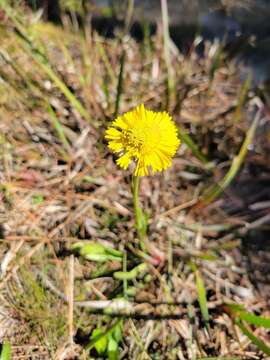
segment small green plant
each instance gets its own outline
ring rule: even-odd
[[[109,360],[119,360],[119,344],[122,339],[122,331],[123,329],[122,320],[119,320],[114,326],[108,330],[106,330],[106,327],[96,327],[92,332],[91,337],[91,341],[87,347],[89,351],[92,347],[97,351],[98,355],[102,356],[106,355]]]
[[[11,360],[11,346],[9,342],[4,342],[1,346],[0,360]]]
[[[75,243],[72,247],[72,250],[78,252],[80,256],[84,257],[85,259],[93,261],[98,262],[117,261],[122,262],[123,254],[119,251],[114,249],[114,248],[107,246],[101,244],[93,241],[94,242],[79,242]]]

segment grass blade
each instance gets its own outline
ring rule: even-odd
[[[229,170],[221,181],[210,188],[205,193],[202,197],[201,201],[205,203],[209,203],[216,199],[232,181],[236,175],[240,168],[244,160],[248,150],[248,147],[251,143],[254,137],[259,120],[259,116],[257,115],[247,133],[244,141],[237,156],[234,159]]]
[[[4,342],[2,346],[2,352],[1,350],[0,360],[10,360],[11,358],[11,346],[9,342]]]
[[[52,81],[61,91],[70,103],[89,124],[91,122],[90,117],[90,116],[87,111],[81,103],[76,97],[70,90],[67,86],[58,76],[51,67],[47,59],[44,62],[44,58],[40,58],[42,57],[31,47],[30,46],[28,53],[39,65]],[[25,48],[24,46],[25,50],[28,50]]]
[[[19,22],[14,14],[11,7],[4,1],[0,1],[0,7],[2,7],[9,17],[13,24],[15,32],[22,43],[23,48],[42,69],[56,86],[57,86],[67,99],[70,103],[88,123],[92,123],[88,112],[82,104],[71,91],[67,86],[54,71],[51,66],[48,59],[42,51],[36,46],[33,43],[24,30],[23,25]],[[97,127],[97,124],[94,125]]]
[[[248,92],[250,88],[252,80],[252,73],[250,72],[247,77],[242,86],[241,85],[240,93],[237,105],[235,112],[235,116],[234,121],[235,124],[239,122],[241,120],[242,112],[243,107],[247,99]]]
[[[270,329],[270,318],[267,318],[255,315],[256,314],[249,313],[245,311],[241,311],[238,315],[240,319],[245,321],[250,324],[257,326],[262,327],[269,329]]]
[[[194,263],[190,263],[190,265],[195,275],[197,291],[198,293],[198,298],[201,312],[204,320],[207,326],[208,326],[209,320],[209,315],[207,303],[206,291],[203,280],[199,271]]]
[[[169,22],[168,7],[167,0],[161,0],[162,22],[163,26],[163,30],[164,52],[164,56],[167,69],[167,76],[168,98],[168,104],[170,103],[170,99],[173,93],[175,84],[174,86],[173,72],[171,63],[170,52],[170,41],[169,26]]]
[[[122,53],[120,60],[120,69],[118,79],[117,92],[115,105],[115,109],[114,116],[116,118],[118,116],[120,103],[121,95],[122,95],[123,85],[124,66],[125,64],[125,50],[123,50]]]
[[[97,38],[96,44],[99,55],[104,64],[111,82],[114,84],[116,83],[117,78],[114,72],[113,68],[107,55],[103,45],[101,39],[99,39],[98,35],[97,36],[96,34]]]
[[[267,355],[270,356],[270,347],[262,340],[256,337],[238,318],[235,322],[238,327],[239,327],[243,334],[249,338],[252,343],[258,347],[258,349],[259,349]]]
[[[220,44],[216,45],[218,46],[214,56],[213,61],[210,68],[209,81],[209,88],[210,88],[213,82],[215,75],[217,71],[221,66],[224,59],[224,50],[222,45]]]
[[[236,304],[226,304],[225,306],[226,312],[228,312],[231,316],[236,317],[252,325],[258,326],[259,327],[263,327],[267,329],[270,329],[270,318],[268,318],[256,315],[252,313],[245,311],[243,307]]]
[[[52,124],[57,134],[57,135],[65,150],[65,152],[68,152],[70,151],[70,146],[68,141],[65,135],[62,125],[57,118],[57,117],[51,105],[48,105],[48,113],[49,113]],[[65,153],[66,157],[69,157],[67,153]]]
[[[180,129],[179,130],[179,136],[182,142],[183,143],[190,149],[195,157],[203,163],[206,164],[208,161],[206,157],[202,153],[199,149],[197,145],[195,144],[191,138],[184,130]]]

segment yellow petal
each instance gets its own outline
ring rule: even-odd
[[[116,161],[119,166],[126,170],[130,164],[131,163],[131,159],[129,154],[127,153],[123,155]]]
[[[113,121],[112,125],[124,130],[128,128],[128,125],[126,121],[125,122],[125,118],[124,116],[120,116],[114,121]]]
[[[115,152],[121,152],[119,151],[123,150],[123,146],[121,142],[113,141],[111,141],[111,143],[110,141],[108,145],[109,149],[110,149]]]
[[[121,136],[121,132],[118,130],[114,128],[111,127],[107,129],[105,136],[105,138],[110,140],[115,139],[119,139]]]

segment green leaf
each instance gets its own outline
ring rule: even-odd
[[[109,360],[118,360],[119,356],[119,352],[118,347],[119,349],[119,343],[122,339],[122,320],[114,329],[110,335],[109,336],[108,348],[107,353],[108,351],[108,356]]]
[[[109,336],[121,322],[122,324],[122,319],[119,319],[110,327],[103,332],[95,336],[86,347],[85,350],[89,351],[93,348],[94,348],[96,343],[101,339],[105,337],[106,338],[108,338],[108,334]]]
[[[108,342],[108,347],[107,351],[109,360],[118,360],[119,356],[118,355],[118,342],[111,336],[110,335]]]
[[[114,331],[113,332],[113,336],[114,338],[117,342],[118,344],[122,339],[122,323],[119,323],[119,325],[115,327]]]
[[[141,263],[132,269],[132,270],[124,272],[125,271],[118,271],[113,273],[114,278],[120,280],[132,280],[146,271],[148,267],[146,263]]]
[[[83,257],[88,260],[94,261],[97,262],[104,262],[112,260],[118,261],[122,261],[123,254],[119,251],[112,248],[93,241],[94,242],[78,242],[74,244],[71,248],[73,250],[77,252]]]
[[[39,195],[33,195],[32,198],[32,204],[35,205],[39,205],[43,203],[44,202],[44,198],[43,195],[37,194]]]
[[[120,251],[110,247],[106,247],[105,249],[107,254],[114,255],[112,256],[121,257],[121,259],[123,255],[121,251],[120,253]]]
[[[2,352],[1,350],[0,360],[11,360],[11,346],[9,342],[4,342],[2,346]]]
[[[92,331],[91,338],[94,342],[95,341],[94,347],[98,353],[100,355],[105,353],[107,348],[108,342],[108,338],[105,336],[99,336],[103,334],[104,330],[104,328],[96,328],[96,329]]]

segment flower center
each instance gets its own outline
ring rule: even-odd
[[[127,130],[123,131],[122,135],[122,139],[123,143],[127,149],[137,152],[143,152],[145,153],[150,152],[158,146],[160,139],[160,129],[157,127],[146,127],[144,128],[135,128],[131,130]]]
[[[143,144],[143,138],[140,136],[138,136],[139,134],[133,130],[127,130],[123,132],[123,139],[122,137],[123,145],[124,143],[127,148],[130,148],[136,151],[140,151],[141,148]]]

